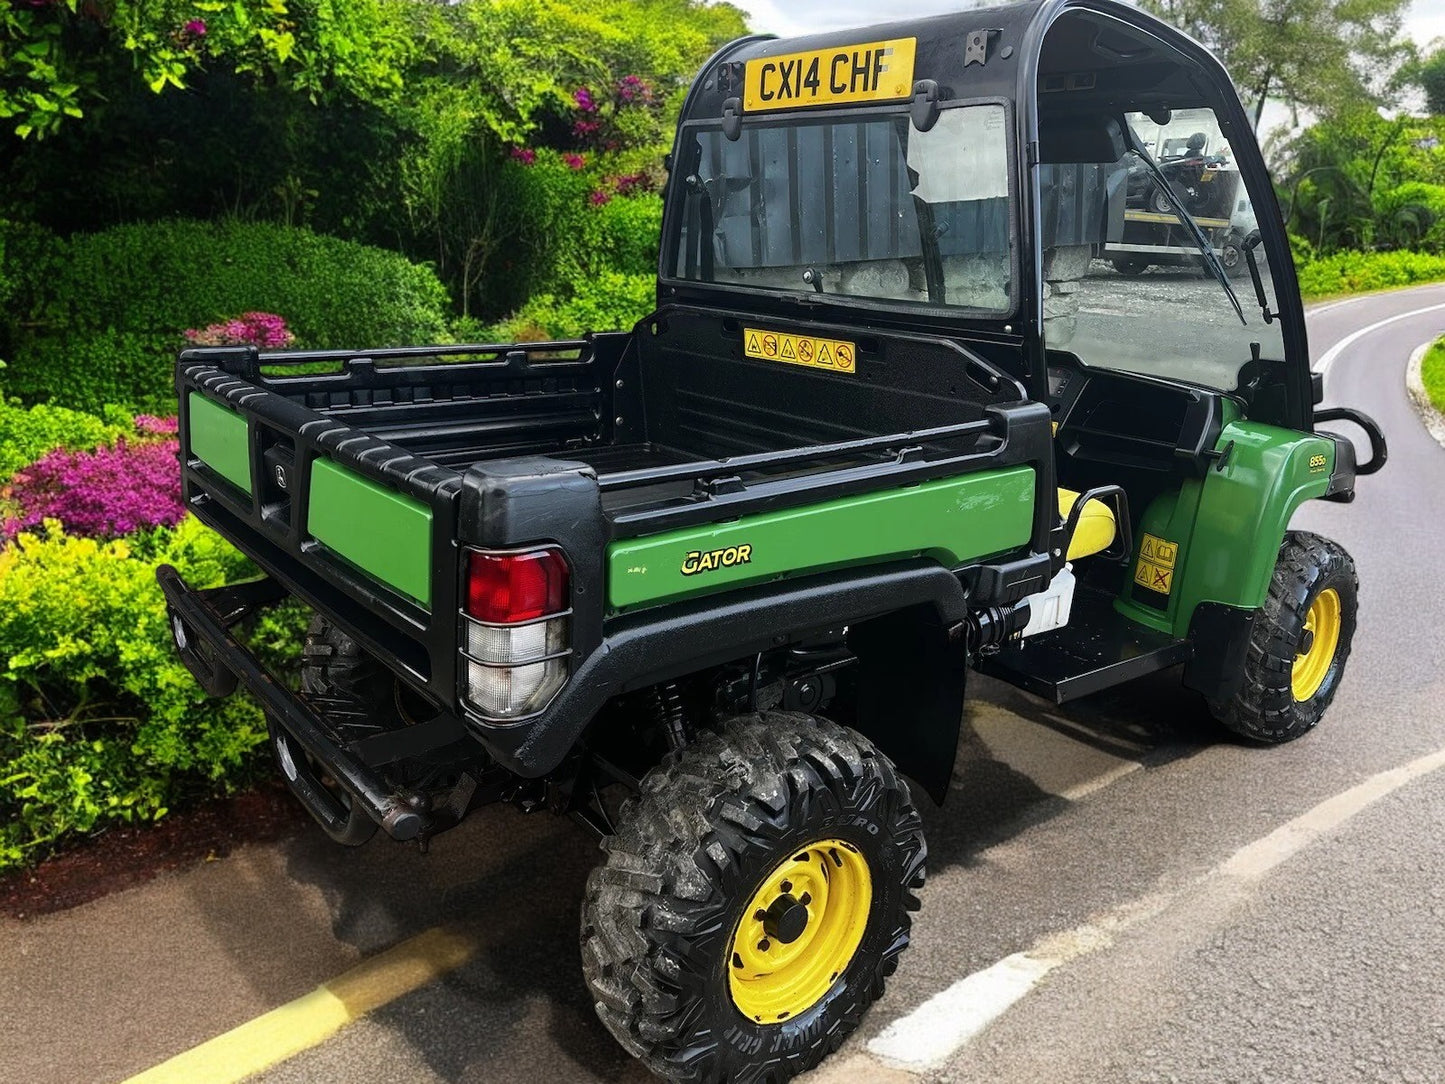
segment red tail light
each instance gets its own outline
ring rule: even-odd
[[[469,553],[466,589],[466,611],[469,616],[490,624],[514,624],[530,621],[568,609],[570,570],[561,552],[552,548],[520,553]]]

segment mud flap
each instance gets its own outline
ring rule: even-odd
[[[855,684],[856,717],[847,721],[867,737],[940,806],[948,792],[960,734],[967,674],[966,653],[962,641],[953,642],[932,605],[919,605],[865,622],[851,629],[848,643],[860,661],[850,675]]]

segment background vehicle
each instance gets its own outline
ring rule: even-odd
[[[1232,152],[1213,108],[1174,109],[1164,124],[1140,112],[1129,117],[1143,149],[1155,158],[1176,198],[1206,234],[1231,278],[1246,274],[1245,242],[1257,226],[1252,205],[1232,158]],[[1137,153],[1128,171],[1126,205],[1114,240],[1102,253],[1123,274],[1138,275],[1152,266],[1198,266],[1198,253],[1187,239],[1177,235],[1180,224],[1170,197]]]
[[[210,692],[246,686],[270,712],[278,760],[295,793],[338,841],[357,844],[376,830],[423,841],[487,801],[570,814],[605,840],[582,912],[583,966],[604,1024],[657,1073],[679,1079],[783,1079],[818,1063],[855,1025],[906,947],[927,853],[905,773],[938,801],[948,790],[970,663],[1060,702],[1177,664],[1230,728],[1260,743],[1294,739],[1316,724],[1336,691],[1353,637],[1357,585],[1352,560],[1334,543],[1286,530],[1305,499],[1351,500],[1356,476],[1383,465],[1384,438],[1358,413],[1318,414],[1288,246],[1260,156],[1225,72],[1198,46],[1128,5],[1097,0],[1024,5],[790,41],[744,38],[710,60],[686,100],[672,157],[656,312],[633,330],[567,343],[260,355],[244,349],[185,351],[177,364],[186,496],[195,512],[254,557],[266,578],[200,593],[161,570],[179,651]],[[1174,200],[1177,226],[1216,281],[1184,280],[1177,341],[1160,343],[1150,292],[1124,306],[1100,293],[1091,258],[1110,237],[1139,138],[1128,118],[1187,106],[1213,110],[1262,218],[1252,264],[1257,307],[1245,312],[1194,219]],[[264,671],[230,630],[258,608],[290,594],[315,609],[298,696]],[[1373,453],[1361,467],[1349,440],[1313,429],[1335,415],[1365,427]],[[323,362],[332,372],[286,376],[287,368]]]

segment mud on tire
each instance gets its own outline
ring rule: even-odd
[[[924,879],[926,848],[917,811],[893,765],[862,736],[826,720],[796,713],[768,712],[730,720],[719,734],[707,735],[644,778],[641,794],[624,811],[621,828],[604,845],[608,858],[590,876],[582,917],[582,962],[599,1017],[620,1043],[656,1073],[672,1081],[782,1081],[815,1066],[855,1028],[909,943],[911,920]],[[771,869],[802,847],[823,838],[843,840],[867,859],[873,895],[863,938],[843,973],[814,1004],[783,1022],[763,1024],[741,1013],[729,992],[730,946],[747,903]]]
[[[1314,728],[1335,696],[1351,647],[1356,624],[1358,581],[1353,560],[1336,542],[1307,532],[1291,532],[1286,536],[1275,567],[1264,606],[1255,623],[1245,662],[1244,685],[1230,702],[1209,704],[1213,713],[1228,729],[1253,740],[1274,745],[1295,739]],[[1338,642],[1319,688],[1304,700],[1296,699],[1292,678],[1295,661],[1306,638],[1305,625],[1312,606],[1323,593],[1334,590],[1340,605]]]

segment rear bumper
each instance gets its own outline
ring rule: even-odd
[[[281,600],[285,590],[269,578],[204,590],[191,589],[173,567],[164,564],[157,569],[157,580],[165,596],[172,634],[179,657],[209,696],[225,696],[242,686],[255,697],[268,717],[314,759],[318,767],[347,791],[353,802],[394,839],[407,840],[431,834],[431,819],[401,794],[394,793],[376,772],[333,740],[321,718],[303,701],[274,678],[229,629],[260,607]],[[312,765],[292,760],[284,766],[290,787],[312,815],[324,824],[344,824],[348,811],[322,786]]]

